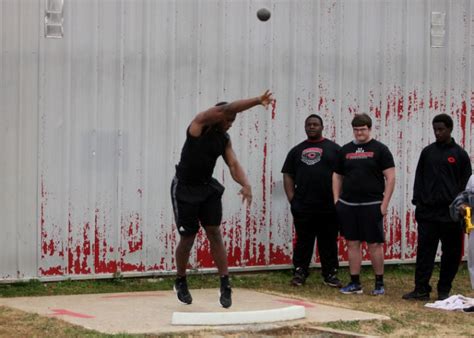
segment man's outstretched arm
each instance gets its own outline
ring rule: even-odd
[[[230,139],[227,145],[223,158],[230,170],[231,175],[234,180],[242,186],[241,190],[239,192],[242,198],[242,202],[246,201],[248,206],[250,206],[252,199],[252,192],[250,184],[246,175],[242,167],[238,161],[232,147]]]
[[[219,106],[215,106],[197,114],[191,123],[189,130],[190,134],[195,137],[200,136],[204,126],[216,124],[226,120],[235,118],[236,114],[249,109],[257,105],[261,105],[267,108],[269,104],[273,101],[272,94],[268,89],[260,96],[252,98],[239,100]]]

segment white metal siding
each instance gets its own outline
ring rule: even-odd
[[[356,0],[352,1],[224,0],[66,0],[64,6],[64,39],[44,39],[44,0],[0,0],[0,147],[2,155],[0,162],[2,233],[0,240],[0,279],[9,280],[28,278],[87,278],[119,272],[139,274],[172,272],[177,238],[168,191],[188,125],[195,114],[217,102],[255,96],[270,88],[275,94],[277,104],[268,111],[256,107],[240,115],[230,132],[235,150],[253,185],[254,203],[248,211],[241,205],[236,185],[220,160],[214,175],[225,184],[223,231],[231,266],[249,269],[290,265],[293,233],[280,170],[288,150],[304,138],[303,121],[308,114],[319,113],[325,121],[325,136],[342,144],[351,140],[350,119],[355,112],[367,112],[374,118],[373,136],[390,146],[397,165],[397,184],[386,222],[386,260],[409,261],[416,254],[416,228],[411,201],[414,172],[421,149],[433,141],[431,118],[444,111],[455,119],[454,137],[473,156],[472,132],[474,94],[472,86],[472,0]],[[446,12],[446,35],[444,48],[430,47],[431,12]],[[214,267],[201,233],[192,255],[192,266],[199,269]],[[260,7],[270,8],[273,17],[265,23],[258,21],[255,14]],[[340,241],[340,259],[347,260],[347,253]]]

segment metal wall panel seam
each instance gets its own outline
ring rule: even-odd
[[[94,70],[93,93],[93,123],[91,136],[92,140],[91,144],[93,148],[88,150],[92,153],[91,173],[92,179],[92,191],[91,195],[92,199],[90,206],[91,221],[91,228],[94,235],[93,238],[91,248],[91,271],[96,274],[98,266],[94,263],[98,261],[99,250],[95,249],[99,247],[98,228],[99,224],[98,219],[98,161],[98,156],[103,156],[98,151],[98,115],[100,114],[99,109],[99,73],[100,55],[99,48],[101,48],[99,41],[100,37],[100,5],[98,1],[95,1],[93,6],[94,10],[94,17],[93,21],[94,27],[93,31],[94,35],[93,45],[94,51],[93,66]]]
[[[141,133],[142,137],[142,147],[141,151],[143,152],[142,159],[142,180],[143,186],[139,188],[143,190],[140,196],[142,220],[141,222],[143,235],[142,240],[141,260],[144,267],[144,271],[147,271],[148,261],[148,252],[147,248],[143,246],[143,243],[149,243],[147,240],[151,230],[146,230],[151,226],[147,210],[150,193],[148,188],[149,186],[149,182],[148,159],[150,155],[150,146],[148,143],[148,128],[151,111],[150,106],[150,52],[151,40],[150,36],[151,15],[150,4],[149,0],[144,0],[143,7],[144,19],[142,23],[143,27],[143,41],[145,42],[142,46],[142,67],[144,75],[142,90],[143,107],[143,119],[142,126],[143,132]]]
[[[196,49],[195,53],[196,57],[196,71],[198,75],[201,71],[202,63],[201,53],[203,52],[201,47],[202,41],[202,26],[201,15],[202,17],[201,7],[202,1],[198,0],[195,5],[196,7],[196,22],[195,26],[191,30],[195,29],[196,39]],[[194,268],[199,265],[198,248],[205,243],[202,243],[201,244],[201,239],[205,242],[205,241],[202,231],[196,235],[194,244],[189,259],[189,264]],[[194,85],[195,87],[195,100],[191,106],[192,108],[192,115],[194,115],[198,112],[196,110],[200,111],[206,109],[200,107],[201,87],[200,76],[196,76]],[[218,52],[222,52],[222,48],[218,48]],[[177,244],[179,241],[178,237],[176,240]],[[216,43],[220,43],[219,39]],[[181,148],[178,145],[177,149]],[[190,53],[194,52],[192,49]],[[216,19],[219,20],[220,16]],[[188,19],[192,22],[191,18]],[[219,69],[223,69],[220,66]],[[190,95],[192,93],[187,93]],[[190,119],[189,123],[192,121]],[[177,130],[179,131],[179,127]]]
[[[396,146],[401,155],[400,166],[397,170],[396,185],[396,190],[392,198],[391,205],[393,212],[392,223],[390,226],[394,235],[394,245],[391,249],[392,258],[395,255],[403,260],[403,240],[406,232],[406,205],[410,202],[406,201],[407,171],[408,165],[407,142],[402,142],[403,138],[406,137],[407,124],[409,114],[408,109],[408,103],[410,95],[410,90],[411,86],[408,82],[408,72],[409,38],[408,23],[409,17],[408,13],[409,9],[408,2],[402,2],[401,13],[402,11],[401,28],[401,72],[402,78],[401,80],[403,88],[400,92],[403,96],[402,105],[402,117],[398,119],[398,125]],[[395,202],[401,200],[402,203],[395,204]]]
[[[252,11],[252,5],[250,1],[245,1],[246,7],[245,5],[247,15],[246,16],[243,23],[243,27],[247,27],[245,36],[244,50],[243,52],[245,56],[242,67],[243,68],[242,91],[241,96],[246,97],[246,98],[253,94],[249,93],[250,71],[250,57],[251,51],[250,44],[250,40],[252,36],[252,27],[248,19],[249,15]],[[240,156],[239,159],[243,164],[253,190],[255,186],[251,180],[252,179],[250,174],[251,166],[249,162],[249,154],[247,141],[249,140],[249,117],[245,115],[239,117],[239,124],[243,130],[241,132],[241,136],[244,142],[239,142],[240,148],[238,151]],[[247,262],[245,258],[245,253],[247,249],[247,223],[250,218],[250,210],[254,207],[255,203],[254,201],[249,207],[242,206],[241,211],[241,242],[240,261],[242,266],[246,266]],[[230,95],[234,100],[236,93],[230,93]]]
[[[225,43],[227,34],[227,27],[225,19],[226,16],[225,7],[221,1],[215,2],[219,13],[217,22],[221,29],[218,29],[218,50],[221,52],[218,56],[218,66],[220,70],[220,77],[219,81],[220,85],[218,89],[217,88],[218,101],[222,101],[226,97],[229,95],[226,92],[226,70],[228,65],[227,63]],[[202,15],[201,6],[198,6],[198,29],[197,27],[198,36],[201,41],[202,37],[202,25],[199,24],[199,20],[202,20]],[[205,107],[199,108],[201,107],[199,99],[200,95],[198,95],[197,105],[198,109],[204,109]],[[198,49],[198,59],[200,54]],[[199,49],[199,43],[196,47]],[[198,88],[199,90],[202,88]]]
[[[274,156],[274,148],[278,142],[278,137],[276,136],[277,114],[280,113],[275,102],[274,104],[269,106],[270,113],[268,115],[272,128],[269,130],[271,149],[270,153],[272,154],[269,167],[270,175],[270,188],[269,186],[270,196],[276,191],[278,186],[276,183],[281,180],[281,175],[278,169],[280,163],[274,165],[275,158]],[[278,229],[277,226],[292,226],[288,224],[280,225],[280,221],[275,219],[274,214],[273,198],[270,197],[270,216],[268,219],[268,231],[267,238],[269,242],[267,250],[267,265],[271,265],[272,261],[272,239],[277,236],[273,236],[273,232],[278,233]],[[275,36],[276,30],[273,20],[271,23],[270,41],[270,58],[272,66],[269,73],[269,82],[267,86],[273,93],[276,84],[275,79],[275,72],[279,70],[275,67],[276,61],[276,54],[274,45],[276,40]],[[271,12],[275,14],[276,8],[275,2],[272,2]],[[274,243],[276,247],[280,243]],[[273,250],[278,250],[275,247]]]
[[[452,6],[452,0],[447,0],[446,21],[445,45],[444,45],[443,49],[446,55],[444,62],[444,66],[447,71],[445,89],[446,87],[446,108],[447,110],[451,108],[451,79],[454,73],[456,76],[454,67],[450,67],[451,64],[452,54],[456,53],[456,51],[451,49],[452,46],[455,46],[451,38],[451,24],[454,24],[454,20]],[[450,115],[452,115],[452,111],[445,111]],[[456,142],[462,142],[459,138]],[[452,37],[453,38],[457,37]]]
[[[266,154],[267,158],[265,163],[267,167],[265,170],[266,173],[265,178],[266,191],[268,192],[268,197],[263,202],[265,205],[265,223],[265,238],[267,242],[265,246],[265,264],[268,265],[271,263],[270,259],[271,235],[272,205],[272,191],[273,169],[273,154],[274,140],[273,136],[274,130],[272,127],[273,122],[272,115],[272,105],[269,105],[266,113],[265,113],[267,124],[267,141],[268,147]],[[269,64],[272,65],[274,64],[273,36],[274,32],[274,19],[268,24],[269,30],[268,36],[269,40]],[[273,83],[273,73],[272,71],[273,67],[270,68],[268,76],[268,83],[265,87],[265,89],[270,87]]]
[[[288,29],[288,39],[290,51],[289,54],[288,66],[289,70],[294,70],[297,68],[296,47],[296,30],[298,17],[296,10],[297,2],[293,1],[290,1],[289,6],[289,19],[288,23],[292,29]],[[290,112],[294,114],[296,110],[296,107],[292,107],[286,118],[289,122],[288,127],[290,131],[289,144],[287,151],[288,151],[298,142],[295,135],[299,135],[295,131],[299,128],[301,128],[296,118],[290,119]],[[296,92],[297,82],[295,71],[292,71],[287,83],[287,93],[284,94],[288,96],[289,106],[296,104],[298,97],[298,93]],[[290,207],[288,202],[287,208],[289,216],[288,217],[288,226],[291,227],[292,243],[295,234],[293,218],[290,212]],[[283,93],[275,93],[277,101],[277,109],[282,104],[281,100],[283,100],[277,96],[279,95],[283,96]],[[279,177],[283,180],[281,172]],[[283,167],[283,163],[281,163],[280,168]],[[293,245],[290,246],[293,250]],[[284,112],[280,112],[281,115]]]
[[[16,54],[18,47],[18,37],[17,24],[18,16],[16,3],[8,0],[3,12],[7,13],[3,19],[4,27],[13,27],[13,30],[3,36],[2,42],[2,47],[3,59],[2,57],[3,76],[1,84],[1,89],[4,93],[0,108],[2,121],[1,147],[2,155],[2,160],[0,164],[1,181],[3,194],[0,197],[0,201],[2,208],[2,219],[3,223],[0,250],[0,264],[3,274],[9,277],[14,275],[16,261],[14,256],[10,261],[10,254],[13,256],[16,251],[16,220],[15,200],[14,195],[17,188],[16,186],[18,173],[15,167],[17,164],[18,142],[15,131],[18,126],[18,113],[16,84],[18,77],[18,67]]]
[[[19,37],[18,42],[19,52],[18,87],[18,94],[17,101],[18,112],[17,116],[18,122],[18,129],[16,134],[17,138],[16,167],[16,188],[15,211],[16,237],[15,235],[16,257],[16,276],[19,277],[20,273],[20,239],[21,235],[20,232],[23,224],[22,219],[22,212],[20,212],[20,204],[23,186],[22,179],[23,172],[22,157],[23,142],[22,134],[24,123],[22,123],[25,114],[23,104],[22,86],[23,84],[22,78],[23,72],[23,64],[24,56],[22,14],[23,2],[19,1],[17,2],[18,8],[18,28],[17,28]]]
[[[123,127],[125,96],[125,79],[126,75],[124,50],[125,38],[125,32],[124,31],[126,11],[124,2],[128,0],[120,0],[119,4],[120,8],[120,51],[119,51],[120,67],[119,103],[120,102],[118,118],[117,143],[118,148],[117,151],[117,166],[118,170],[117,175],[117,219],[115,225],[117,227],[116,240],[116,248],[115,253],[117,268],[116,274],[120,276],[122,268],[121,264],[122,240],[121,225],[123,220],[121,211],[122,209],[123,183]]]
[[[71,189],[74,185],[72,181],[75,177],[72,173],[73,168],[71,161],[73,150],[73,145],[76,140],[72,136],[73,128],[72,124],[74,108],[72,94],[73,86],[73,63],[75,63],[75,59],[73,56],[73,51],[75,42],[74,28],[76,16],[74,15],[73,6],[78,4],[71,1],[68,3],[66,2],[64,8],[66,27],[70,29],[64,33],[68,35],[65,40],[58,40],[58,42],[67,42],[66,63],[65,105],[66,109],[60,113],[65,115],[65,131],[62,135],[66,136],[66,150],[64,167],[65,175],[65,180],[66,184],[65,191],[66,195],[64,201],[67,201],[65,209],[67,212],[67,216],[61,220],[67,220],[68,229],[65,241],[67,249],[67,255],[68,259],[64,259],[63,264],[65,268],[64,274],[69,275],[73,270],[73,266],[71,258],[73,254],[73,250],[74,232],[78,230],[76,227],[79,223],[75,224],[72,215],[73,210],[72,199],[72,193]],[[60,222],[56,226],[60,228],[64,225]]]
[[[423,100],[428,103],[430,101],[431,89],[431,69],[433,58],[433,54],[430,39],[425,39],[424,47],[423,47],[426,52],[426,57],[424,71],[425,69],[424,87]],[[422,128],[422,137],[420,141],[421,145],[419,146],[420,150],[423,145],[423,141],[427,139],[429,134],[432,130],[427,130],[427,128]],[[431,19],[432,5],[432,1],[425,1],[426,6],[425,13],[430,13],[426,15]],[[422,117],[422,125],[430,125],[430,118],[428,113],[424,113]],[[429,38],[431,33],[430,28],[430,21],[432,20],[427,18],[427,22],[425,26],[425,36]],[[425,108],[425,112],[429,112],[429,106]]]
[[[473,102],[472,95],[473,97],[472,85],[473,67],[472,62],[473,54],[473,50],[470,44],[473,33],[472,28],[472,22],[473,18],[471,13],[473,9],[473,0],[468,0],[467,12],[468,18],[467,41],[468,45],[467,50],[467,59],[466,61],[469,74],[467,81],[467,87],[466,91],[467,95],[466,99],[467,103],[467,108],[468,116],[465,117],[467,121],[466,125],[467,131],[466,129],[467,140],[469,145],[468,152],[471,158],[471,164],[474,157],[474,143],[472,139],[472,128],[474,119],[473,112]]]
[[[21,110],[21,128],[17,132],[22,134],[23,138],[19,154],[21,158],[18,171],[21,175],[21,184],[18,190],[18,197],[17,206],[19,214],[18,245],[17,255],[19,263],[17,271],[17,278],[36,275],[36,266],[35,241],[37,237],[36,214],[37,200],[36,195],[38,143],[36,129],[38,124],[37,113],[37,79],[38,73],[37,55],[38,47],[36,43],[38,32],[35,28],[35,24],[39,19],[37,12],[38,3],[34,3],[29,0],[27,7],[23,2],[20,11],[20,18],[23,24],[27,22],[30,26],[25,25],[22,31],[21,36],[24,53],[20,54],[21,62],[25,68],[21,70],[21,78],[26,90],[22,102],[23,106]],[[21,251],[25,247],[25,252]]]
[[[18,150],[19,160],[18,164],[19,184],[17,191],[17,197],[16,206],[18,214],[17,249],[18,261],[17,276],[36,275],[36,269],[35,241],[37,237],[36,214],[37,201],[36,194],[36,188],[38,165],[38,143],[36,130],[38,122],[36,106],[38,100],[37,91],[38,64],[36,64],[38,47],[36,43],[38,32],[35,25],[39,20],[37,13],[39,2],[29,0],[21,2],[19,13],[20,23],[20,53],[19,58],[20,73],[19,90],[23,96],[19,98],[19,115],[20,121],[17,134],[20,138]],[[24,247],[25,252],[21,251]]]
[[[171,151],[170,171],[171,171],[169,179],[172,179],[175,173],[174,166],[177,162],[177,159],[179,155],[178,150],[179,145],[176,139],[178,136],[177,127],[179,120],[176,101],[177,101],[176,89],[177,83],[176,69],[177,61],[177,31],[178,27],[177,18],[177,2],[171,0],[168,4],[167,19],[168,23],[167,34],[166,47],[168,51],[167,58],[167,96],[166,94],[167,100],[166,102],[167,110],[170,114],[168,121],[171,126],[167,132],[167,142]],[[167,238],[170,249],[167,262],[168,269],[172,269],[175,262],[173,251],[175,239],[177,238],[175,227],[175,218],[170,214],[169,233],[166,238]],[[171,181],[166,181],[166,187],[170,186]]]
[[[40,19],[38,22],[38,52],[37,56],[38,60],[38,74],[37,78],[38,94],[37,110],[38,118],[37,132],[38,138],[38,152],[37,157],[38,161],[37,176],[37,191],[36,195],[38,201],[36,209],[37,220],[36,225],[41,230],[37,232],[36,241],[36,273],[39,278],[40,275],[41,244],[41,232],[43,224],[42,208],[43,204],[43,180],[41,168],[40,169],[42,156],[44,149],[44,140],[41,132],[44,121],[43,110],[44,102],[44,71],[45,67],[44,62],[44,43],[41,32],[44,30],[44,23]],[[41,18],[44,12],[44,2],[40,1],[38,16]]]
[[[343,64],[342,59],[343,51],[343,47],[344,25],[339,23],[337,32],[338,38],[337,48],[336,52],[338,56],[337,63],[337,72],[335,75],[335,80],[338,85],[335,93],[336,109],[337,107],[336,116],[333,122],[337,125],[340,125],[340,121],[342,120],[342,106],[343,80]],[[340,22],[344,22],[344,16],[345,12],[344,9],[345,3],[342,1],[338,7],[338,17]],[[336,128],[335,139],[333,140],[342,146],[341,142],[342,136],[342,128]]]
[[[406,192],[405,188],[408,186],[406,170],[407,170],[407,159],[408,155],[407,148],[407,142],[402,142],[402,151],[401,168],[398,167],[396,181],[404,182],[397,186],[402,189],[394,197],[398,195],[401,202],[398,206],[398,216],[400,220],[399,226],[401,227],[400,232],[401,236],[400,243],[400,258],[403,259],[406,248],[406,235],[405,237],[407,227],[406,220],[406,206],[408,202],[406,198]],[[408,55],[409,51],[408,49],[409,43],[409,32],[407,28],[409,24],[408,13],[409,9],[408,0],[403,1],[403,18],[405,18],[403,25],[402,40],[402,50],[403,55]],[[408,107],[409,88],[407,67],[408,59],[406,56],[402,64],[404,78],[403,99],[403,106],[404,108]],[[408,113],[401,122],[401,129],[403,134],[407,129],[407,125]],[[393,209],[395,206],[393,205],[396,200],[392,198],[391,204]]]
[[[177,127],[179,119],[177,115],[176,94],[176,72],[177,54],[176,50],[177,30],[177,24],[176,2],[172,1],[171,3],[170,18],[172,30],[169,36],[170,38],[169,50],[171,51],[169,58],[171,62],[169,73],[169,82],[171,91],[168,96],[169,98],[170,111],[172,112],[172,118],[171,120],[172,126],[175,133],[171,139],[170,145],[172,149],[178,149],[179,146],[176,141]],[[170,237],[170,243],[177,241],[176,220],[173,216],[171,218],[174,222],[175,227],[170,226],[172,234]],[[175,263],[174,252],[172,249],[169,261],[169,269],[172,269]],[[178,152],[173,154],[174,159],[179,159],[179,149]],[[170,170],[172,170],[174,177],[174,167]],[[177,161],[172,163],[177,163]],[[172,243],[171,245],[174,249]]]
[[[0,25],[0,79],[4,79],[4,68],[3,64],[4,60],[4,40],[5,32],[3,26],[5,21],[4,17],[5,13],[4,8],[4,0],[0,1],[0,20],[1,18]],[[4,95],[3,91],[0,91],[0,102],[4,102]]]

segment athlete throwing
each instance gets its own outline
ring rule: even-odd
[[[171,195],[175,218],[180,238],[176,251],[177,276],[174,287],[179,302],[186,304],[192,304],[192,297],[188,289],[186,278],[186,269],[193,244],[200,225],[203,227],[210,244],[210,251],[220,276],[220,292],[219,301],[224,308],[228,308],[232,305],[231,290],[228,273],[227,255],[219,227],[222,216],[222,207],[221,198],[225,188],[212,176],[217,159],[222,156],[231,173],[232,178],[242,187],[239,193],[242,197],[242,201],[250,205],[252,198],[252,191],[247,176],[237,159],[227,132],[231,127],[238,113],[242,112],[258,105],[263,105],[266,109],[273,100],[271,91],[267,90],[260,96],[248,99],[237,100],[231,103],[222,102],[196,115],[187,129],[185,142],[182,149],[180,161],[176,168],[176,173],[171,186]]]

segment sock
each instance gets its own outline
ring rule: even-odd
[[[220,276],[220,282],[221,288],[230,287],[230,285],[229,276],[227,275],[224,275]]]
[[[383,274],[381,275],[375,275],[375,285],[378,286],[382,286],[384,285]]]
[[[352,275],[351,273],[351,282],[356,284],[360,284],[360,281],[359,274],[355,275]]]

